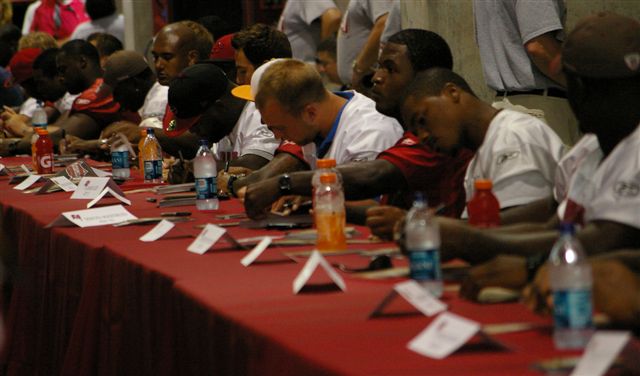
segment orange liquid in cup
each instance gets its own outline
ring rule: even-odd
[[[315,213],[315,223],[318,235],[316,246],[319,251],[338,251],[347,249],[345,232],[346,218],[344,212],[336,212],[332,213]]]

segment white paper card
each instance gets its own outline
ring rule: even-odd
[[[72,192],[76,190],[77,186],[65,176],[58,176],[56,177],[51,177],[50,180],[59,187],[66,192]]]
[[[23,171],[29,175],[32,175],[33,173],[25,164],[21,164],[21,166],[20,166]]]
[[[93,206],[98,202],[104,197],[107,195],[110,195],[114,197],[121,202],[127,204],[127,205],[131,205],[131,201],[116,192],[110,187],[106,187],[98,196],[87,204],[87,208],[91,208]]]
[[[318,250],[314,250],[302,269],[293,282],[293,293],[296,294],[302,289],[319,265],[323,268],[331,279],[342,291],[346,291],[346,285],[343,279],[326,260]]]
[[[24,180],[19,184],[14,187],[14,189],[19,190],[24,190],[28,188],[35,183],[40,179],[40,175],[32,175],[34,174],[30,175]]]
[[[187,249],[190,252],[196,253],[202,255],[216,243],[222,236],[226,231],[224,228],[211,224],[207,224],[202,231],[195,240],[191,243]]]
[[[109,177],[82,177],[74,193],[72,194],[71,199],[93,199],[97,197],[104,189],[107,185],[109,181]]]
[[[163,219],[153,228],[145,234],[138,239],[145,242],[150,242],[155,241],[159,239],[170,231],[175,225],[173,222]]]
[[[597,331],[591,338],[580,360],[571,374],[573,376],[599,376],[605,374],[617,356],[630,339],[630,332],[622,331]]]
[[[247,267],[257,259],[264,251],[269,246],[272,241],[271,237],[266,236],[262,240],[240,261],[243,266]]]
[[[427,290],[414,280],[409,280],[407,281],[398,283],[393,287],[401,296],[422,313],[429,317],[446,310],[447,305],[435,297]]]
[[[0,163],[0,172],[4,170],[6,168],[4,164]]]
[[[74,224],[80,227],[89,227],[113,224],[128,220],[137,219],[135,216],[128,211],[121,205],[116,205],[110,206],[68,212],[62,213],[62,216]]]
[[[407,346],[410,350],[431,358],[442,359],[454,352],[470,339],[480,328],[479,324],[473,321],[449,312],[444,312],[437,317],[431,324],[416,337],[409,342]]]
[[[101,177],[108,177],[112,176],[112,173],[105,171],[92,167],[92,169],[96,175],[96,176]]]

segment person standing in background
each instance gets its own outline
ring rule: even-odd
[[[84,2],[77,0],[42,0],[41,4],[35,11],[30,29],[30,31],[41,31],[46,32],[53,36],[57,41],[66,41],[70,36],[79,24],[90,19],[85,12]]]
[[[116,7],[113,0],[87,0],[85,4],[85,9],[91,20],[82,23],[78,25],[71,35],[70,39],[86,39],[92,34],[98,32],[111,34],[117,38],[122,44],[124,41],[124,15],[116,13]]]
[[[291,44],[292,52],[294,58],[310,63],[314,62],[317,47],[320,42],[336,34],[340,25],[341,13],[335,4],[333,0],[318,0],[314,1],[288,0],[280,17],[277,29],[285,33]]]
[[[392,4],[391,0],[351,0],[342,20],[337,41],[337,58],[339,76],[344,84],[350,84],[353,89],[367,95],[372,85],[371,81],[374,71],[373,67],[377,61],[380,44],[380,37],[384,29],[388,14]]]
[[[558,134],[564,143],[572,146],[580,136],[576,120],[566,98],[566,81],[563,73],[552,73],[549,68],[551,61],[559,55],[564,37],[564,22],[566,14],[566,8],[563,0],[520,1],[504,0],[474,0],[473,5],[477,42],[487,85],[497,92],[493,107],[517,109],[542,119]]]

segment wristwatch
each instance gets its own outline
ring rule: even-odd
[[[229,174],[229,177],[227,183],[227,191],[231,196],[236,197],[235,191],[233,185],[235,182],[237,180],[244,177],[246,175],[242,174],[237,175],[235,174]]]
[[[281,175],[278,181],[279,187],[279,191],[281,196],[290,195],[291,193],[291,179],[289,175],[288,174],[284,174],[282,175]]]

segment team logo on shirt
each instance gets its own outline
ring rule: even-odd
[[[76,104],[81,105],[86,105],[92,102],[88,99],[83,98],[79,98],[77,99],[76,100]]]
[[[637,196],[640,192],[640,185],[635,182],[630,182],[618,181],[614,187],[614,191],[618,196],[623,197],[633,197]]]
[[[417,144],[415,140],[408,138],[406,138],[401,141],[401,145],[410,146],[416,145]]]
[[[507,152],[500,154],[497,158],[497,165],[500,165],[508,161],[516,158],[520,155],[520,151],[509,151],[511,152]]]
[[[177,123],[175,119],[172,119],[169,123],[169,124],[167,128],[168,131],[174,131],[176,129],[177,125]]]

